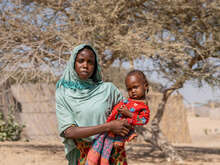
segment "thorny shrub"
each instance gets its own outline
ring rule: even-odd
[[[0,141],[16,141],[20,139],[20,136],[22,131],[25,126],[20,124],[15,121],[15,118],[13,114],[13,107],[10,107],[9,110],[9,115],[8,113],[7,118],[4,118],[4,116],[2,112],[0,112]]]

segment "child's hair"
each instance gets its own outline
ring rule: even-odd
[[[130,71],[127,75],[126,78],[133,75],[138,75],[143,81],[145,83],[148,85],[149,85],[148,81],[145,75],[142,71],[138,70],[134,70]]]

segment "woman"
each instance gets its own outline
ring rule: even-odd
[[[90,45],[83,44],[76,47],[73,51],[69,61],[63,74],[56,86],[56,112],[58,123],[60,136],[63,138],[63,142],[65,146],[66,157],[70,165],[85,164],[85,160],[92,141],[94,139],[94,135],[110,131],[119,136],[126,136],[128,133],[131,127],[126,120],[117,120],[107,123],[106,124],[107,115],[110,114],[111,110],[122,98],[122,97],[118,89],[111,83],[102,82],[101,73],[96,52]],[[124,148],[115,148],[110,159],[110,164],[127,164],[126,161]]]

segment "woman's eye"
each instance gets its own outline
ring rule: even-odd
[[[88,61],[89,64],[94,65],[94,62],[92,61]]]
[[[79,63],[83,63],[84,60],[82,59],[78,59],[77,62]]]

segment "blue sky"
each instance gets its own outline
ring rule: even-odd
[[[189,82],[187,82],[182,89],[179,90],[179,92],[183,95],[185,104],[192,103],[205,103],[210,100],[219,100],[220,102],[220,87],[212,88],[206,84],[204,84],[201,88],[195,87],[196,86]]]

